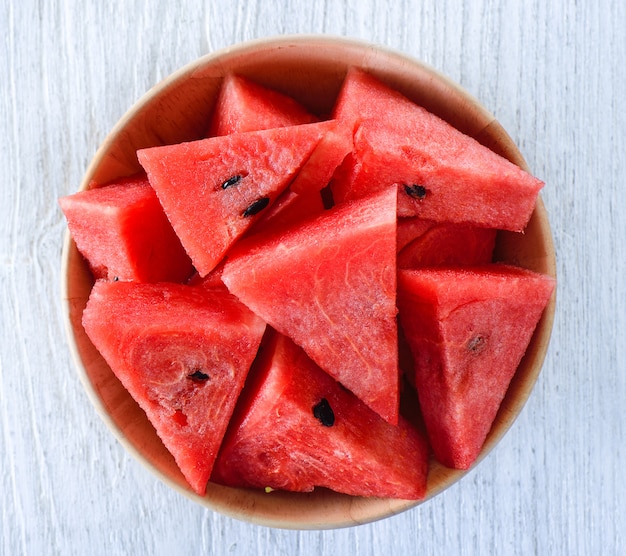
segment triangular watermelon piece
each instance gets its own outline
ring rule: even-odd
[[[390,425],[324,372],[297,346],[285,336],[276,333],[263,349],[262,363],[252,371],[215,464],[212,481],[231,486],[279,489],[306,493],[317,487],[324,487],[355,496],[373,496],[409,499],[422,499],[425,493],[428,464],[428,447],[424,438],[401,417],[397,426]]]
[[[335,178],[333,185],[334,201],[341,202],[369,194],[373,187],[398,186],[398,216],[417,216],[438,221],[467,222],[486,227],[520,231],[525,227],[534,208],[537,195],[542,186],[542,182],[426,110],[412,102],[363,71],[355,70],[348,73],[333,114],[334,118],[354,126],[355,131],[353,152]]]
[[[399,270],[398,275],[398,303],[401,325],[414,356],[415,366],[415,384],[430,441],[437,459],[446,466],[462,469],[469,468],[480,452],[513,376],[526,350],[533,332],[554,289],[554,280],[550,277],[519,268],[498,264],[480,267],[453,269]]]
[[[143,409],[194,491],[203,496],[224,433],[265,329],[265,323],[225,290],[198,288],[177,284],[143,284],[127,282],[96,282],[83,315],[83,324],[89,337],[124,386]]]
[[[252,236],[234,247],[227,259],[222,278],[227,287],[249,307],[280,332],[291,337],[323,369],[353,392],[371,408],[392,424],[398,421],[398,402],[397,330],[395,297],[396,287],[396,192],[388,189],[366,198],[339,206],[280,234]]]
[[[283,127],[316,122],[318,118],[310,113],[305,107],[289,96],[256,83],[245,77],[229,73],[224,77],[207,136],[219,136],[237,133]]]
[[[337,125],[334,121],[234,134],[185,143],[139,150],[137,155],[173,227],[199,273],[204,276],[214,268],[237,238],[245,232],[287,187],[325,133]]]
[[[67,220],[69,229],[78,249],[88,262],[96,279],[148,282],[168,281],[182,282],[190,276],[193,270],[191,262],[169,222],[158,200],[145,175],[137,175],[86,190],[59,199],[59,204]]]

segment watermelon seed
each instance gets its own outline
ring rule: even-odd
[[[270,200],[269,197],[262,197],[253,202],[250,206],[248,206],[242,214],[243,217],[248,217],[253,216],[257,214],[269,205]]]
[[[226,189],[235,185],[239,183],[243,177],[240,173],[231,177],[222,183],[221,187],[222,189]]]
[[[415,199],[422,200],[426,197],[427,193],[427,189],[422,185],[414,184],[409,185],[405,184],[404,187],[406,193],[411,197]]]
[[[322,425],[326,427],[330,427],[334,425],[335,419],[334,413],[328,401],[323,397],[320,402],[313,407],[313,416],[320,421]]]
[[[192,373],[188,375],[188,378],[192,380],[195,383],[203,383],[210,379],[209,375],[203,372],[202,372],[199,368]]]

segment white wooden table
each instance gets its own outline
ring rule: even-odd
[[[0,554],[283,554],[287,555],[410,554],[626,554],[626,488],[623,481],[626,452],[626,302],[626,200],[626,4],[621,0],[490,1],[282,0],[180,0],[175,2],[4,0],[0,3],[0,167],[4,176],[0,188],[0,302],[2,310],[0,365]],[[547,182],[542,195],[551,218],[558,259],[558,302],[553,337],[542,375],[529,402],[503,442],[462,481],[428,503],[384,521],[336,531],[281,531],[239,522],[200,507],[164,485],[127,454],[97,416],[80,385],[66,343],[60,304],[60,256],[65,223],[55,199],[76,190],[87,165],[103,138],[130,105],[160,79],[198,56],[239,41],[284,33],[327,33],[372,41],[420,58],[459,82],[492,111],[516,141],[534,173]]]

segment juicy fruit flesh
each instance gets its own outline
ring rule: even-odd
[[[399,297],[400,319],[414,356],[415,370],[414,379],[430,440],[437,458],[445,465],[466,470],[477,458],[514,374],[553,290],[554,282],[551,278],[504,265],[490,265],[486,267],[474,267],[470,270],[448,269],[399,270]]]
[[[317,123],[216,137],[193,142],[138,150],[139,161],[143,165],[165,211],[199,273],[203,276],[215,268],[230,247],[260,216],[261,211],[268,206],[286,189],[294,175],[305,162],[325,132],[335,126],[333,122]]]
[[[261,130],[316,122],[317,118],[311,114],[302,106],[293,99],[277,91],[268,89],[241,76],[228,74],[224,79],[207,137],[227,135],[234,133]]]
[[[354,148],[351,156],[347,158],[333,185],[336,200],[343,201],[360,197],[371,192],[373,188],[398,187],[398,216],[419,216],[427,219],[450,222],[467,222],[482,226],[519,231],[524,228],[534,208],[536,197],[543,183],[507,160],[501,157],[431,113],[414,103],[365,72],[353,70],[346,78],[332,117],[354,128]]]
[[[408,243],[404,248],[399,251],[397,262],[398,268],[416,268],[429,266],[458,265],[479,265],[491,262],[496,238],[496,230],[489,228],[481,228],[469,225],[452,224],[448,223],[444,224],[439,223],[432,226]]]
[[[267,348],[266,360],[256,370],[258,383],[251,390],[252,397],[239,407],[243,416],[229,432],[220,451],[212,479],[227,485],[279,489],[308,493],[319,485],[351,495],[421,499],[424,495],[426,482],[428,450],[424,439],[402,418],[396,427],[387,423],[320,369],[289,338],[276,334]]]
[[[95,277],[100,278],[151,282],[166,281],[182,281],[189,277],[192,271],[192,264],[166,217],[153,189],[145,176],[135,176],[84,191],[59,199],[59,203],[65,215],[73,238],[81,254],[86,258]]]
[[[396,225],[395,194],[383,191],[377,195],[335,208],[316,219],[268,238],[256,236],[234,249],[224,268],[223,280],[231,291],[272,326],[301,345],[314,361],[358,396],[370,407],[391,423],[396,423],[398,416],[397,336],[395,294],[395,229]]]
[[[83,315],[83,324],[88,335],[119,379],[143,409],[193,489],[203,495],[222,438],[265,328],[265,323],[241,304],[224,289],[194,288],[179,284],[149,284],[99,281],[94,287]]]

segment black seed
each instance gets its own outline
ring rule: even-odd
[[[320,402],[313,407],[313,416],[320,421],[322,425],[326,427],[330,427],[334,425],[335,419],[334,413],[328,401],[323,397]]]
[[[222,189],[226,189],[239,183],[243,177],[242,175],[238,174],[231,177],[227,180],[222,183],[221,187]]]
[[[253,216],[257,214],[269,205],[270,200],[269,197],[262,197],[253,202],[242,214],[243,217],[248,217]]]
[[[199,369],[198,369],[193,372],[194,373],[189,374],[187,378],[191,379],[193,382],[198,383],[203,383],[210,379],[209,375],[203,372]]]
[[[410,184],[412,185],[405,184],[404,187],[405,192],[412,198],[420,200],[424,199],[427,193],[427,189],[424,186],[416,184]]]

